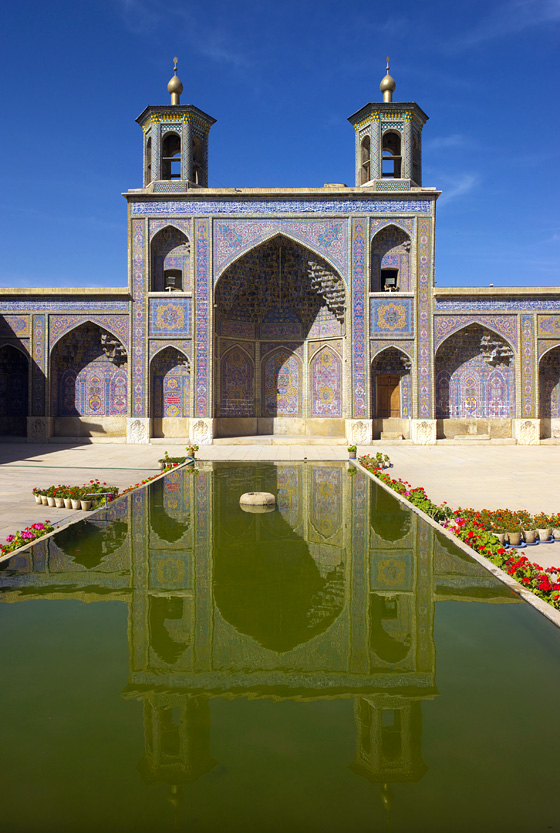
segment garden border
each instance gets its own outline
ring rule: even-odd
[[[560,628],[560,610],[554,609],[550,604],[523,587],[514,579],[501,569],[470,547],[451,532],[386,484],[363,466],[357,460],[351,459],[347,461],[362,472],[382,488],[399,500],[433,527],[439,531],[453,543],[471,557],[499,580],[510,588],[515,594],[528,603],[555,625]]]
[[[72,519],[61,525],[56,527],[53,531],[39,537],[25,545],[1,556],[0,557],[0,563],[7,561],[15,555],[25,551],[39,542],[47,539],[62,530],[81,521],[88,519],[112,505],[122,498],[132,494],[137,490],[145,487],[170,473],[188,465],[193,465],[185,460],[185,463],[170,467],[162,471],[146,482],[138,485],[117,496],[107,507],[103,505],[94,510],[85,511],[83,516],[78,518]],[[49,507],[54,509],[56,507]]]

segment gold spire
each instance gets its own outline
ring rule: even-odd
[[[180,105],[180,96],[183,91],[183,85],[177,75],[177,68],[178,58],[174,57],[174,74],[167,85],[168,91],[171,95],[171,105]]]
[[[383,94],[383,102],[392,102],[392,95],[396,87],[396,83],[389,73],[389,56],[387,56],[387,60],[386,73],[380,84],[380,89]]]

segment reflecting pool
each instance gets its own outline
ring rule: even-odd
[[[196,831],[200,833],[395,831],[542,831],[558,829],[558,693],[560,689],[560,632],[454,545],[368,479],[339,464],[202,464],[197,471],[180,470],[0,565],[0,711],[3,789],[1,831]],[[241,510],[238,496],[253,489],[277,493],[279,506],[271,512],[254,513]]]

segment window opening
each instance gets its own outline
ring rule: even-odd
[[[366,136],[361,143],[361,161],[360,180],[360,184],[364,184],[370,180],[370,138]]]
[[[171,132],[165,136],[162,148],[162,179],[166,180],[181,179],[181,141],[179,135]]]
[[[402,160],[401,153],[401,140],[400,135],[392,131],[388,131],[383,135],[382,144],[382,177],[391,178],[400,178],[401,174],[401,164]]]
[[[182,289],[182,271],[178,269],[169,269],[164,271],[164,285],[165,291],[174,291]]]
[[[394,292],[398,291],[398,269],[392,268],[381,268],[381,287],[382,291]]]

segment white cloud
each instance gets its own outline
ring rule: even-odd
[[[469,144],[470,140],[462,134],[455,133],[447,136],[441,136],[428,139],[423,142],[424,150],[440,150],[450,148],[454,148],[463,147]]]
[[[560,0],[508,0],[497,5],[470,30],[449,44],[449,49],[468,48],[492,40],[520,33],[529,29],[545,25],[552,25],[560,23]]]
[[[465,173],[456,175],[452,178],[446,178],[450,185],[442,188],[443,193],[438,201],[438,205],[444,204],[462,197],[476,188],[480,182],[480,176],[476,174]]]

